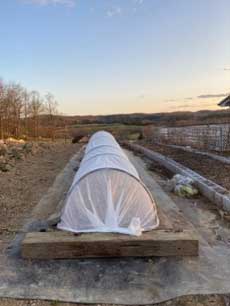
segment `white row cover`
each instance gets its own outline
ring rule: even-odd
[[[150,193],[141,181],[137,172],[122,149],[111,134],[102,131],[94,134],[90,139],[85,151],[85,155],[75,176],[71,187],[67,196],[67,200],[62,213],[61,221],[57,228],[77,233],[84,232],[114,232],[135,235],[139,235],[144,231],[155,229],[159,224],[156,207]]]

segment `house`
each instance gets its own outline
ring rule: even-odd
[[[218,104],[219,106],[224,107],[230,107],[230,95],[225,98],[219,103]]]

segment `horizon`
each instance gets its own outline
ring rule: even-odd
[[[189,113],[208,112],[214,112],[218,111],[223,112],[229,112],[229,107],[223,108],[218,107],[217,109],[202,109],[194,111],[192,110],[181,110],[175,111],[157,112],[139,112],[121,113],[113,113],[99,114],[101,113],[95,114],[87,114],[83,115],[75,114],[70,114],[58,113],[57,116],[78,117],[95,117],[106,116],[133,115],[152,115],[165,114],[184,113]]]
[[[6,81],[17,81],[30,90],[37,90],[43,94],[50,92],[54,94],[59,104],[60,112],[68,116],[94,116],[116,114],[183,112],[220,109],[217,103],[230,93],[230,21],[229,16],[230,2],[226,0],[219,2],[212,0],[195,1],[171,0],[129,0],[125,2],[121,0],[98,1],[84,0],[12,0],[0,4],[0,33],[4,40],[0,50],[0,76]]]

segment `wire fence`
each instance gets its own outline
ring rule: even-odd
[[[206,125],[194,126],[182,127],[158,128],[153,130],[153,140],[160,143],[180,145],[185,146],[189,146],[205,150],[220,151],[230,151],[230,124],[221,124],[219,125]]]

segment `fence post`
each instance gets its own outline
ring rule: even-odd
[[[223,141],[224,143],[223,134],[223,130],[221,126],[220,129],[220,144],[221,152],[225,151],[224,150],[224,146]]]

